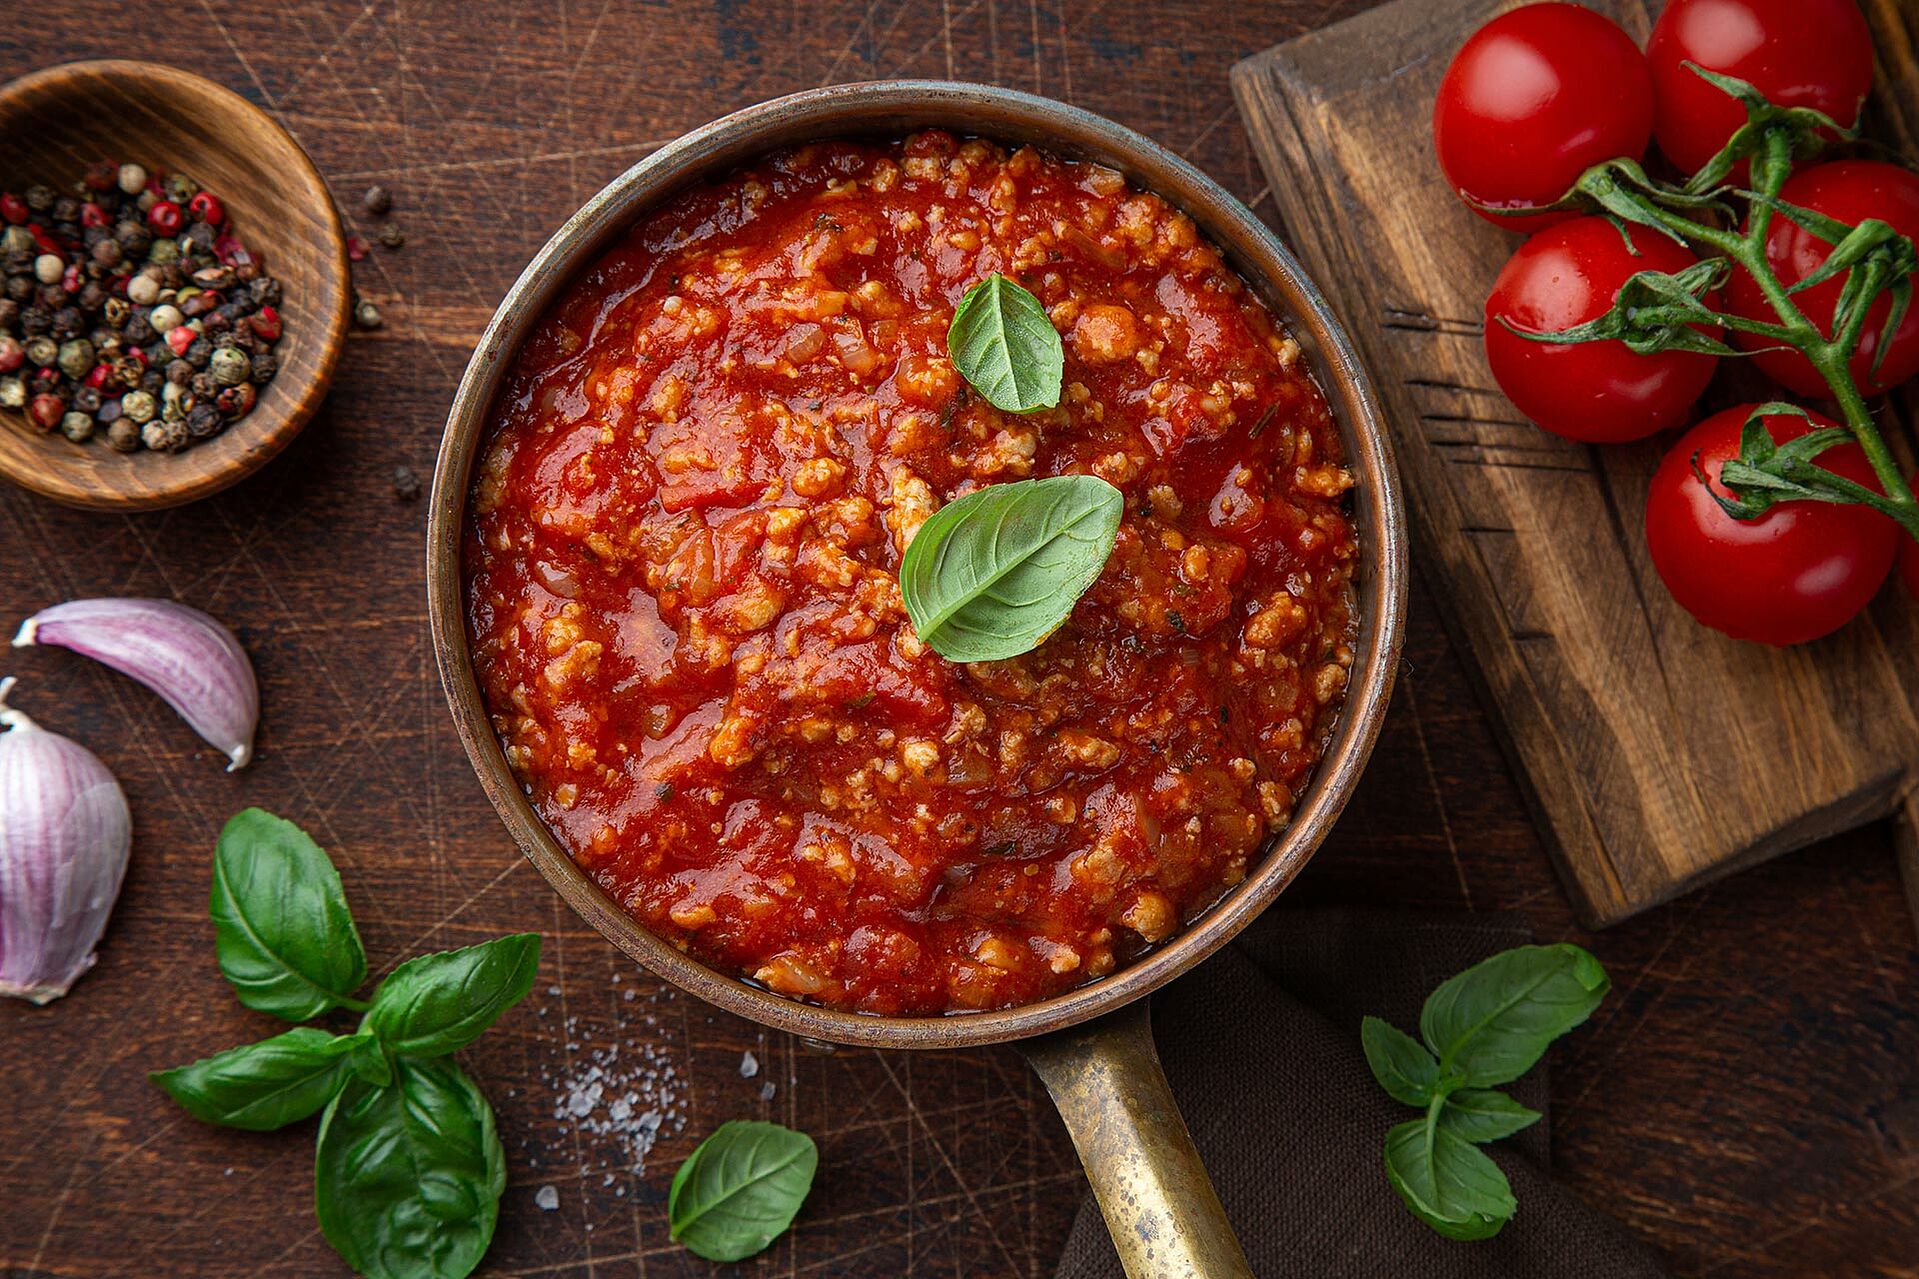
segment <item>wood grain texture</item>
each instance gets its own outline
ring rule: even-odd
[[[1729,640],[1695,623],[1666,593],[1644,549],[1645,492],[1670,438],[1600,449],[1540,433],[1496,390],[1481,344],[1483,299],[1518,238],[1479,220],[1448,191],[1431,153],[1431,101],[1445,67],[1466,35],[1514,0],[1402,0],[1242,62],[1233,79],[1287,228],[1346,314],[1382,387],[1426,564],[1444,580],[1453,630],[1476,668],[1583,919],[1601,927],[1732,871],[1885,815],[1910,785],[1919,745],[1909,648],[1895,642],[1914,606],[1897,602],[1819,643],[1782,651]],[[1913,11],[1884,2],[1872,10],[1888,67],[1879,99],[1892,136],[1909,135],[1919,102],[1910,78]],[[1641,39],[1651,24],[1640,0],[1594,3]],[[1720,403],[1755,397],[1744,371],[1724,376]]]
[[[535,993],[461,1059],[496,1102],[510,1169],[499,1234],[482,1274],[547,1279],[674,1279],[715,1274],[668,1240],[663,1205],[672,1171],[700,1137],[727,1118],[763,1117],[803,1127],[821,1141],[822,1177],[794,1233],[738,1274],[848,1278],[1049,1276],[1086,1185],[1042,1090],[1012,1049],[821,1055],[661,988],[576,919],[512,846],[462,755],[433,673],[424,615],[424,506],[393,497],[393,468],[428,474],[455,380],[485,320],[525,260],[581,201],[653,146],[736,106],[817,83],[904,74],[985,79],[1074,101],[1151,135],[1193,160],[1264,215],[1274,207],[1225,83],[1233,61],[1363,9],[1363,0],[845,1],[755,6],[674,0],[652,6],[319,0],[298,5],[188,0],[168,7],[109,2],[78,30],[56,8],[13,6],[0,28],[0,78],[67,56],[165,59],[233,87],[280,120],[315,158],[355,232],[378,231],[358,202],[369,181],[389,184],[409,243],[356,265],[358,286],[387,312],[384,330],[353,333],[329,402],[285,453],[231,491],[171,512],[101,517],[0,490],[0,632],[43,605],[86,592],[177,595],[236,625],[259,667],[265,715],[256,764],[234,776],[156,698],[71,654],[34,648],[5,654],[21,707],[100,753],[127,787],[137,823],[130,877],[95,970],[55,1007],[0,1006],[0,1273],[14,1279],[192,1275],[231,1279],[345,1276],[310,1219],[311,1124],[264,1136],[214,1130],[187,1119],[142,1076],[275,1029],[234,1003],[214,967],[205,908],[211,843],[231,811],[253,802],[300,820],[335,852],[377,973],[420,951],[536,928],[548,938]],[[1524,910],[1540,938],[1582,941],[1609,966],[1617,991],[1593,1022],[1554,1051],[1554,1163],[1573,1189],[1668,1253],[1678,1274],[1726,1279],[1885,1279],[1911,1270],[1919,1249],[1919,954],[1883,825],[1765,864],[1593,936],[1574,920],[1439,610],[1430,558],[1415,591],[1400,689],[1357,799],[1275,914],[1294,902]],[[647,1154],[559,1116],[566,1089],[614,1050],[622,1079],[672,1068],[675,1116]],[[550,1183],[559,1209],[534,1206]]]
[[[0,477],[67,505],[96,510],[152,510],[204,498],[247,477],[286,447],[318,409],[344,346],[351,304],[344,236],[325,183],[293,138],[258,107],[221,85],[168,66],[128,60],[98,60],[50,67],[0,88],[0,172],[13,190],[38,181],[64,191],[95,162],[134,159],[150,168],[186,174],[220,196],[240,237],[283,285],[285,332],[274,348],[281,369],[245,418],[219,435],[177,454],[114,452],[101,436],[81,445],[35,430],[22,412],[0,411]]]

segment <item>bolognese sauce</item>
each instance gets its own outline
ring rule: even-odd
[[[1269,834],[1284,826],[1333,729],[1353,658],[1355,539],[1337,430],[1294,342],[1186,216],[1102,166],[927,131],[892,143],[826,142],[781,153],[675,198],[646,217],[553,305],[516,359],[475,479],[464,565],[475,669],[504,752],[531,801],[582,870],[648,928],[706,962],[798,999],[885,1015],[1016,1006],[1100,977],[1177,929],[1245,875]],[[958,666],[920,642],[895,581],[904,549],[935,508],[986,484],[1071,473],[1099,475],[1124,493],[1127,508],[1110,561],[1065,625],[1030,654]],[[1038,296],[1065,343],[1064,387],[1057,408],[1018,416],[972,394],[946,353],[946,332],[963,292],[998,271]]]

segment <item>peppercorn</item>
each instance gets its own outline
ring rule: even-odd
[[[392,207],[392,193],[381,184],[374,184],[367,189],[363,197],[363,206],[368,213],[378,216],[386,214]]]
[[[189,436],[195,439],[205,439],[219,433],[226,423],[218,409],[208,403],[202,402],[196,404],[188,410],[185,419],[185,425]]]
[[[103,221],[89,221],[84,226],[81,238],[82,245],[90,254],[97,245],[110,239],[112,234]],[[97,206],[87,205],[87,209],[93,209]]]
[[[187,204],[200,190],[199,184],[185,174],[175,173],[167,175],[162,185],[168,199],[178,204]]]
[[[92,415],[98,412],[102,403],[102,397],[98,389],[83,384],[74,391],[71,402],[73,409]]]
[[[116,185],[121,192],[129,196],[136,196],[148,186],[149,174],[144,167],[136,163],[128,162],[120,165],[116,171]]]
[[[31,275],[13,275],[6,281],[5,294],[7,298],[23,305],[31,303],[35,290],[35,285]]]
[[[208,260],[198,265],[204,266],[213,265],[212,256],[213,245],[218,237],[214,227],[205,223],[196,223],[188,228],[182,237],[185,243],[185,251],[191,254],[205,256]]]
[[[59,396],[49,393],[43,393],[34,396],[28,407],[28,418],[41,432],[50,432],[58,426],[67,409],[66,403]]]
[[[59,344],[49,337],[42,335],[37,335],[24,343],[24,353],[28,362],[37,367],[45,367],[54,364],[59,355]]]
[[[188,203],[188,212],[203,223],[216,227],[225,222],[224,206],[218,197],[207,191],[201,191],[191,197]]]
[[[66,304],[67,292],[61,283],[35,285],[34,300],[40,305],[46,308],[50,316]]]
[[[244,353],[231,348],[220,348],[213,351],[208,367],[208,371],[216,383],[222,386],[233,386],[246,381],[250,371],[250,361]]]
[[[144,346],[153,341],[156,336],[150,320],[150,313],[142,310],[134,310],[123,327],[123,336],[126,341],[135,346]]]
[[[420,479],[410,468],[403,465],[396,467],[393,473],[392,486],[395,494],[402,502],[413,502],[421,496],[422,486]]]
[[[75,338],[64,342],[58,347],[57,360],[58,366],[65,375],[77,381],[83,379],[91,370],[95,363],[95,351],[92,343],[84,338]]]
[[[0,373],[11,373],[19,369],[25,361],[25,353],[23,345],[14,337],[0,333]]]
[[[225,416],[230,419],[236,419],[248,413],[254,406],[257,393],[252,385],[244,382],[223,389],[215,398],[215,406]]]
[[[80,201],[70,196],[58,197],[49,211],[51,221],[58,223],[77,223],[80,215]]]
[[[256,353],[251,360],[250,376],[253,382],[264,385],[272,380],[278,371],[278,363],[276,357],[271,351]]]
[[[180,300],[180,308],[183,314],[189,318],[199,318],[214,310],[221,304],[222,296],[219,292],[209,289],[201,289]]]
[[[194,371],[191,365],[181,358],[175,358],[167,363],[164,369],[164,375],[168,383],[183,386],[187,385],[191,381]]]
[[[371,300],[361,299],[354,306],[354,322],[361,327],[368,329],[379,329],[383,323],[383,318],[377,306]]]
[[[147,422],[142,429],[141,439],[148,449],[156,451],[179,452],[193,442],[184,422],[171,422],[161,419]]]
[[[82,313],[93,314],[100,312],[111,295],[99,282],[90,280],[82,288],[76,296],[75,301]]]
[[[249,282],[249,291],[253,301],[261,305],[278,305],[282,299],[282,286],[276,278],[264,276]]]
[[[95,412],[96,421],[104,425],[109,425],[123,418],[122,404],[118,398],[103,399],[99,408]]]
[[[90,414],[79,411],[69,411],[61,419],[60,430],[66,438],[76,443],[83,443],[93,435],[96,425]]]
[[[138,390],[152,395],[157,395],[167,383],[162,372],[156,368],[148,368],[141,373],[138,383]]]
[[[117,240],[104,236],[91,246],[90,256],[92,261],[104,268],[110,269],[121,263],[123,251]]]
[[[122,397],[121,404],[123,415],[137,423],[146,423],[154,418],[158,407],[154,395],[144,390],[134,390]]]
[[[211,401],[216,394],[218,389],[210,374],[203,372],[196,372],[188,383],[191,395],[197,400]]]
[[[382,244],[389,249],[397,249],[403,246],[406,241],[405,233],[397,223],[390,222],[381,227],[379,238]]]
[[[157,301],[160,291],[158,270],[152,267],[147,267],[130,278],[127,285],[127,298],[131,303],[141,306],[153,306]]]
[[[142,223],[123,219],[115,228],[114,239],[121,247],[124,255],[129,258],[144,258],[153,244],[153,235]]]
[[[19,326],[22,332],[29,336],[43,334],[52,326],[52,311],[36,302],[24,307],[19,318]]]
[[[0,330],[11,329],[17,325],[20,312],[19,303],[9,298],[0,298]]]
[[[34,213],[45,214],[51,210],[58,194],[50,187],[42,183],[34,183],[27,188],[24,197],[29,210]]]
[[[175,263],[180,255],[177,243],[172,239],[161,237],[154,239],[147,253],[148,262],[157,267],[162,267]]]
[[[62,341],[79,336],[86,328],[85,317],[77,307],[66,306],[60,308],[54,312],[50,326],[50,331],[55,338]]]
[[[147,322],[155,333],[163,334],[181,324],[185,320],[181,310],[170,304],[161,304],[153,308],[146,317]]]
[[[22,267],[22,255],[26,255],[24,265],[30,269],[32,258],[37,255],[38,243],[26,227],[7,226],[0,234],[0,252],[5,253],[5,269],[10,273],[17,273]]]
[[[43,284],[58,284],[64,276],[65,262],[59,255],[51,253],[43,253],[34,260],[34,277]]]
[[[17,375],[0,376],[0,408],[19,409],[25,405],[27,397],[24,379]]]
[[[118,417],[109,424],[107,439],[110,447],[119,453],[132,453],[140,448],[142,441],[142,432],[140,426],[123,417]]]

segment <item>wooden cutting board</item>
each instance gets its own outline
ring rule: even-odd
[[[1896,589],[1834,638],[1786,651],[1731,641],[1694,623],[1668,596],[1647,558],[1642,529],[1647,484],[1668,440],[1598,449],[1539,432],[1499,393],[1483,359],[1483,297],[1519,238],[1477,219],[1450,194],[1431,151],[1431,100],[1451,56],[1477,26],[1517,0],[1399,0],[1245,60],[1232,72],[1235,92],[1293,246],[1342,316],[1377,384],[1395,442],[1416,532],[1416,562],[1444,609],[1456,645],[1476,671],[1578,911],[1594,927],[1612,923],[1707,880],[1894,811],[1912,789],[1919,752],[1919,610]],[[1919,11],[1906,0],[1864,0],[1880,57],[1871,133],[1909,155],[1919,155],[1919,69],[1913,58]],[[1642,41],[1656,7],[1633,0],[1591,1]],[[1707,407],[1767,396],[1744,371],[1721,376]],[[1886,415],[1914,422],[1912,391]]]

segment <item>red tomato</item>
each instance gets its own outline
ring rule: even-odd
[[[1660,150],[1688,175],[1703,167],[1747,118],[1744,106],[1682,65],[1685,61],[1750,82],[1776,105],[1814,108],[1848,128],[1856,121],[1874,75],[1870,31],[1853,0],[1670,0],[1654,29],[1646,50],[1656,97],[1656,132]]]
[[[1486,303],[1484,332],[1488,363],[1501,389],[1520,410],[1546,430],[1579,441],[1609,443],[1635,440],[1679,423],[1714,375],[1717,357],[1687,352],[1636,355],[1618,340],[1567,345],[1542,344],[1514,334],[1498,321],[1502,317],[1527,332],[1560,331],[1596,318],[1610,309],[1621,285],[1639,270],[1678,272],[1698,261],[1691,252],[1657,232],[1634,229],[1635,256],[1618,230],[1602,217],[1583,217],[1550,228],[1523,243],[1501,272]]]
[[[1755,521],[1736,521],[1720,508],[1692,470],[1693,455],[1721,495],[1732,496],[1717,483],[1722,463],[1738,454],[1742,426],[1754,405],[1742,405],[1706,418],[1685,434],[1666,456],[1651,483],[1646,516],[1647,541],[1653,563],[1675,599],[1700,622],[1740,639],[1783,645],[1810,641],[1837,630],[1866,606],[1889,574],[1904,533],[1891,519],[1868,508],[1803,501],[1782,502]],[[1861,449],[1849,443],[1820,454],[1819,465],[1877,490],[1879,485]],[[1765,425],[1779,444],[1832,422],[1815,416],[1811,424],[1795,415],[1768,415]]]
[[[1781,190],[1781,199],[1855,225],[1872,216],[1883,220],[1908,237],[1919,238],[1919,175],[1899,166],[1875,161],[1845,160],[1814,167],[1794,175]],[[1919,373],[1919,307],[1911,308],[1894,334],[1877,378],[1870,371],[1893,300],[1883,294],[1870,311],[1850,369],[1864,394],[1877,394]],[[1776,275],[1789,287],[1817,270],[1833,246],[1777,215],[1768,234],[1767,257]],[[1766,374],[1801,396],[1830,399],[1830,389],[1808,360],[1796,351],[1776,349],[1753,359]],[[1794,295],[1797,305],[1822,332],[1830,335],[1832,314],[1846,277],[1841,275]],[[1727,284],[1727,301],[1732,313],[1773,322],[1777,316],[1749,274],[1740,269]],[[1758,351],[1768,345],[1764,339],[1738,334],[1739,344]]]
[[[1588,167],[1614,157],[1642,158],[1650,138],[1652,119],[1651,81],[1644,56],[1621,28],[1601,15],[1573,4],[1541,3],[1510,11],[1490,21],[1469,38],[1448,67],[1437,96],[1432,127],[1439,163],[1454,191],[1470,202],[1504,208],[1549,204],[1559,199]],[[1485,213],[1494,223],[1531,231],[1574,215],[1541,215],[1520,221]]]

